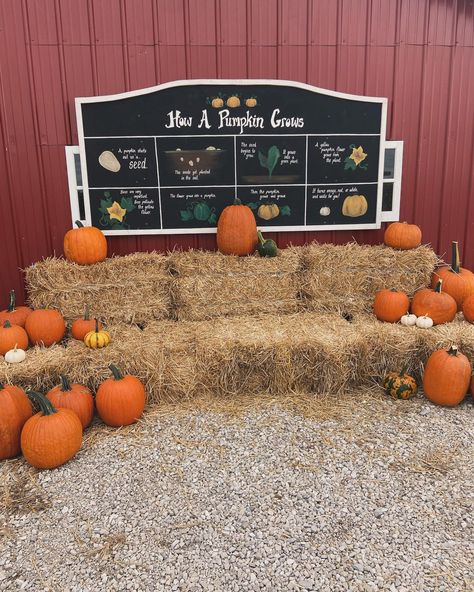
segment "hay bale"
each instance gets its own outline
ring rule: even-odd
[[[171,280],[166,256],[156,253],[137,253],[121,257],[114,257],[90,266],[81,266],[59,258],[48,258],[31,266],[25,270],[26,282],[30,303],[34,308],[51,307],[60,310],[67,321],[71,321],[83,315],[85,304],[89,305],[91,315],[99,318],[108,324],[117,323],[145,323],[154,320],[170,318],[171,310],[170,284]]]
[[[398,251],[382,245],[376,246],[360,245],[353,243],[343,245],[321,244],[314,243],[304,248],[303,257],[302,291],[308,310],[319,311],[347,312],[353,314],[371,311],[374,296],[377,291],[384,288],[394,288],[405,291],[410,297],[418,289],[428,285],[438,259],[433,250],[426,246],[406,251]]]
[[[278,257],[272,258],[227,256],[215,252],[197,251],[175,252],[170,255],[170,265],[175,277],[173,284],[173,297],[177,320],[199,321],[214,318],[270,314],[277,315],[295,313],[300,307],[299,294],[301,251],[300,247],[280,250]]]

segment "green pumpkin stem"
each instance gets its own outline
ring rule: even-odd
[[[451,270],[455,273],[459,273],[460,271],[460,262],[459,251],[458,242],[456,241],[452,241],[452,255]]]
[[[9,320],[8,319],[4,321],[3,328],[11,328],[12,325],[11,324]]]
[[[12,289],[9,294],[9,304],[7,310],[9,312],[13,312],[15,309],[16,298],[15,295],[15,291]]]
[[[266,242],[266,238],[265,240],[262,233],[260,230],[257,230],[257,233],[258,239],[261,245],[262,245]]]
[[[242,205],[242,204],[241,200],[237,197],[235,197],[234,202],[233,206],[234,205]]]
[[[409,364],[405,364],[402,368],[402,369],[399,374],[400,378],[401,377],[407,373],[408,365]]]
[[[44,416],[53,415],[51,414],[57,413],[57,409],[53,405],[43,394],[36,392],[30,389],[26,389],[26,394],[31,398],[39,404],[40,410]]]
[[[96,317],[95,322],[95,333],[98,333],[99,331],[98,319]]]
[[[77,220],[76,219],[75,224],[76,224],[78,228],[83,228],[84,226],[81,221]]]
[[[123,378],[123,376],[119,369],[114,365],[110,363],[109,368],[111,371],[115,380],[122,380]]]
[[[4,383],[2,382],[0,382],[0,390],[2,390],[6,387],[4,387]]]
[[[451,345],[449,349],[447,351],[448,354],[453,356],[457,356],[458,352],[458,350],[457,346],[453,345]]]
[[[67,392],[71,390],[71,385],[69,379],[64,375],[60,375],[61,383],[61,391],[63,392]]]
[[[84,314],[84,320],[89,320],[90,316],[89,305],[87,304],[85,305]]]
[[[434,292],[439,293],[443,292],[442,291],[442,286],[443,280],[441,279],[439,279],[436,284],[435,289],[434,287]]]

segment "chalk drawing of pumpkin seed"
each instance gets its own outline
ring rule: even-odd
[[[114,154],[110,151],[106,150],[101,153],[98,159],[100,165],[107,170],[115,173],[119,171],[121,167],[120,163]]]

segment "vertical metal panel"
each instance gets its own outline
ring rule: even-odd
[[[77,141],[74,97],[118,92],[182,78],[212,77],[235,78],[290,78],[319,86],[353,93],[388,96],[389,100],[388,134],[405,141],[401,217],[421,224],[425,237],[440,253],[447,252],[452,238],[461,241],[464,265],[474,267],[474,206],[470,198],[474,189],[474,101],[474,2],[468,0],[265,0],[40,0],[2,0],[0,7],[0,195],[0,215],[4,221],[4,264],[0,268],[0,284],[20,289],[23,281],[18,269],[55,252],[60,254],[63,234],[70,225],[68,195],[62,144]],[[108,239],[111,253],[183,247],[215,248],[215,235],[179,235],[167,237],[125,237]],[[352,239],[372,243],[381,241],[383,230],[272,234],[280,246],[312,240],[343,242]],[[0,295],[0,309],[6,304],[6,294]]]

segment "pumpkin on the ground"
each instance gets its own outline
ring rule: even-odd
[[[255,217],[251,209],[247,206],[242,204],[239,198],[235,198],[233,205],[225,207],[219,218],[217,228],[217,245],[220,252],[224,254],[242,256],[251,254],[255,251],[257,244],[257,229]]]
[[[2,326],[5,320],[9,320],[12,325],[18,325],[24,327],[26,319],[32,311],[32,309],[26,306],[16,306],[16,300],[15,291],[11,289],[9,297],[9,303],[8,308],[0,312],[0,323]]]
[[[26,394],[21,388],[8,384],[4,385],[0,383],[0,460],[11,458],[18,456],[21,452],[20,439],[21,431],[25,423],[32,415],[32,406]]]
[[[471,366],[467,357],[463,354],[459,352],[457,347],[454,345],[447,349],[439,349],[432,353],[425,366],[423,378],[423,389],[427,398],[434,403],[446,406],[457,406],[465,397],[468,390],[471,378]]]
[[[108,366],[114,376],[106,380],[100,385],[96,395],[96,407],[99,415],[104,422],[108,425],[116,427],[133,424],[139,419],[143,412],[145,404],[145,389],[143,384],[137,377],[130,375],[124,375],[113,365]]]
[[[85,386],[78,383],[71,383],[65,375],[60,375],[61,383],[49,391],[46,396],[56,409],[63,408],[72,409],[80,419],[83,428],[88,427],[92,420],[94,412],[94,399],[89,389]]]
[[[28,335],[24,328],[18,325],[12,325],[9,320],[5,320],[3,324],[0,328],[0,354],[4,355],[9,351],[17,347],[25,350],[28,346]]]
[[[383,387],[388,395],[397,399],[409,399],[417,392],[417,383],[413,376],[406,373],[406,367],[400,372],[389,372],[386,376],[383,382]]]
[[[466,321],[471,322],[469,323],[474,323],[474,294],[469,296],[463,301],[462,308],[463,315]]]
[[[411,310],[417,317],[426,316],[430,317],[435,325],[451,322],[455,318],[457,310],[457,306],[454,298],[445,292],[442,280],[439,280],[434,289],[424,288],[416,292],[412,300],[411,306]]]
[[[69,230],[64,237],[64,253],[67,260],[74,262],[80,265],[90,265],[105,260],[107,256],[107,242],[105,237],[101,230],[95,227],[84,227],[80,221],[75,221],[78,228]]]
[[[65,336],[66,327],[64,319],[59,311],[52,309],[37,309],[28,317],[25,324],[25,328],[31,343],[35,345],[43,345],[48,347],[60,341]]]
[[[40,411],[27,420],[21,433],[21,448],[24,456],[28,463],[39,469],[50,469],[58,467],[74,457],[82,445],[82,424],[75,412],[66,408],[56,409],[50,401],[43,395],[29,389],[26,393],[38,403]]]
[[[99,322],[95,319],[95,329],[87,333],[84,338],[84,342],[86,346],[92,349],[99,349],[105,347],[110,343],[111,339],[110,335],[107,331],[99,329]]]
[[[443,280],[443,288],[444,292],[452,296],[456,302],[458,311],[460,311],[464,300],[474,293],[474,273],[467,269],[460,266],[460,262],[458,242],[453,240],[452,245],[452,257],[451,266],[447,267],[441,267],[434,272],[432,278],[432,287],[434,287],[439,279]]]
[[[86,334],[95,329],[96,325],[96,319],[91,319],[89,315],[89,309],[87,305],[86,305],[83,318],[77,319],[72,323],[71,328],[71,334],[74,339],[78,340],[83,341]],[[102,324],[97,320],[99,331],[102,327]]]
[[[275,257],[278,253],[278,249],[276,244],[274,240],[270,239],[265,239],[261,231],[257,231],[258,239],[258,244],[257,249],[260,256],[265,257]]]
[[[392,289],[384,289],[377,292],[374,299],[373,309],[376,317],[381,321],[395,323],[399,321],[409,308],[410,303],[407,295],[403,292]]]
[[[421,229],[416,224],[409,224],[406,222],[393,222],[386,228],[384,235],[384,241],[385,245],[401,250],[406,250],[415,248],[421,245],[422,235]]]

